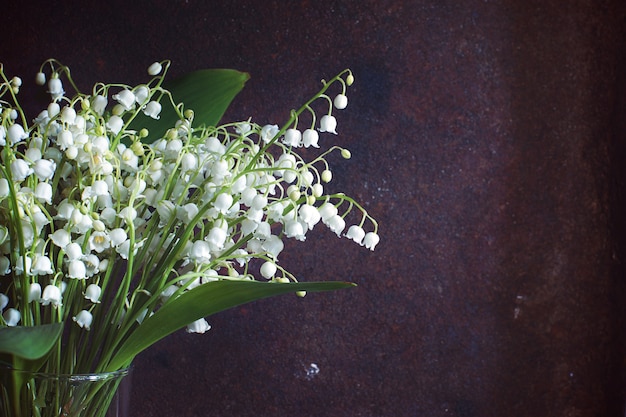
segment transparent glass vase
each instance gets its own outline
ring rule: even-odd
[[[64,375],[32,372],[0,367],[0,417],[127,417],[130,393],[130,369],[124,369],[119,371],[103,373]]]

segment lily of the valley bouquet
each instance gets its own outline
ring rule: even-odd
[[[47,60],[36,76],[36,83],[46,87],[52,102],[32,120],[28,118],[18,100],[21,78],[7,76],[1,66],[0,105],[0,355],[3,411],[8,415],[67,415],[69,406],[90,416],[104,415],[107,400],[93,391],[80,400],[34,381],[29,375],[8,372],[14,370],[52,374],[89,374],[118,371],[127,368],[138,353],[179,328],[200,334],[210,329],[205,317],[239,304],[284,293],[331,290],[352,285],[344,282],[301,283],[278,262],[286,238],[304,241],[308,231],[321,222],[337,234],[373,250],[378,242],[377,224],[357,202],[342,193],[326,192],[333,175],[326,157],[334,151],[349,159],[349,150],[327,144],[336,132],[336,111],[347,106],[346,91],[354,79],[349,69],[322,84],[321,90],[297,110],[292,110],[285,125],[258,124],[251,120],[219,125],[218,120],[247,79],[247,74],[229,70],[204,70],[167,84],[164,78],[170,62],[153,63],[148,69],[149,82],[135,86],[97,83],[89,93],[81,93],[71,78],[69,69],[55,60]]]

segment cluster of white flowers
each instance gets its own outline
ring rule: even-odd
[[[303,108],[312,115],[312,123],[301,131],[296,114],[283,129],[276,125],[259,125],[249,121],[213,127],[192,127],[193,111],[184,110],[178,123],[149,145],[142,140],[150,134],[145,130],[130,130],[130,121],[140,112],[158,120],[162,107],[161,100],[170,97],[161,85],[168,61],[149,66],[150,82],[136,87],[96,84],[91,93],[66,97],[61,75],[70,73],[55,61],[48,61],[52,74],[47,78],[43,68],[36,78],[38,84],[45,85],[53,100],[29,126],[16,98],[22,80],[4,78],[0,93],[1,118],[0,229],[0,325],[31,324],[38,317],[67,307],[65,314],[87,331],[97,323],[118,323],[128,313],[138,322],[159,307],[155,304],[139,310],[133,306],[144,295],[160,294],[159,303],[209,281],[220,279],[253,279],[256,271],[264,278],[281,282],[296,279],[277,262],[286,237],[304,241],[308,232],[320,221],[334,232],[373,250],[378,242],[377,224],[357,202],[341,193],[327,194],[324,187],[333,177],[326,158],[335,149],[348,159],[350,152],[335,145],[308,162],[297,152],[298,148],[319,148],[319,132],[336,133],[337,120],[332,112],[347,107],[346,87],[354,80],[349,70],[332,80],[342,91],[332,99],[321,93],[317,98],[328,101],[328,111],[317,121],[311,106]],[[188,325],[188,332],[205,332],[209,327],[205,320]],[[122,311],[112,312],[101,304],[121,298]],[[346,227],[349,212],[359,213],[356,223]],[[98,321],[95,314],[106,314],[108,318]]]

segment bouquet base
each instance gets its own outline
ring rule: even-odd
[[[0,417],[127,417],[130,393],[130,369],[125,369],[114,372],[86,374],[64,375],[32,372],[5,368],[0,370]]]

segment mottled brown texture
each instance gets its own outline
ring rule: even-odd
[[[172,76],[203,67],[230,67],[247,71],[253,76],[226,116],[279,123],[326,79],[346,67],[353,68],[356,80],[347,110],[339,114],[338,141],[352,151],[353,158],[345,164],[335,157],[336,175],[333,187],[358,197],[380,222],[381,243],[373,254],[319,228],[302,243],[289,244],[282,263],[304,279],[336,279],[357,281],[359,287],[350,291],[262,301],[211,317],[212,331],[202,337],[180,333],[152,347],[135,361],[133,417],[195,416],[364,416],[495,416],[623,416],[624,304],[625,209],[623,161],[626,157],[625,8],[621,1],[559,0],[450,1],[346,0],[170,2],[59,2],[55,6],[25,0],[9,7],[0,26],[0,62],[29,82],[43,59],[53,56],[70,65],[80,86],[87,87],[95,80],[142,82],[145,67],[157,59],[173,59]],[[306,376],[311,363],[318,365],[319,374]]]

